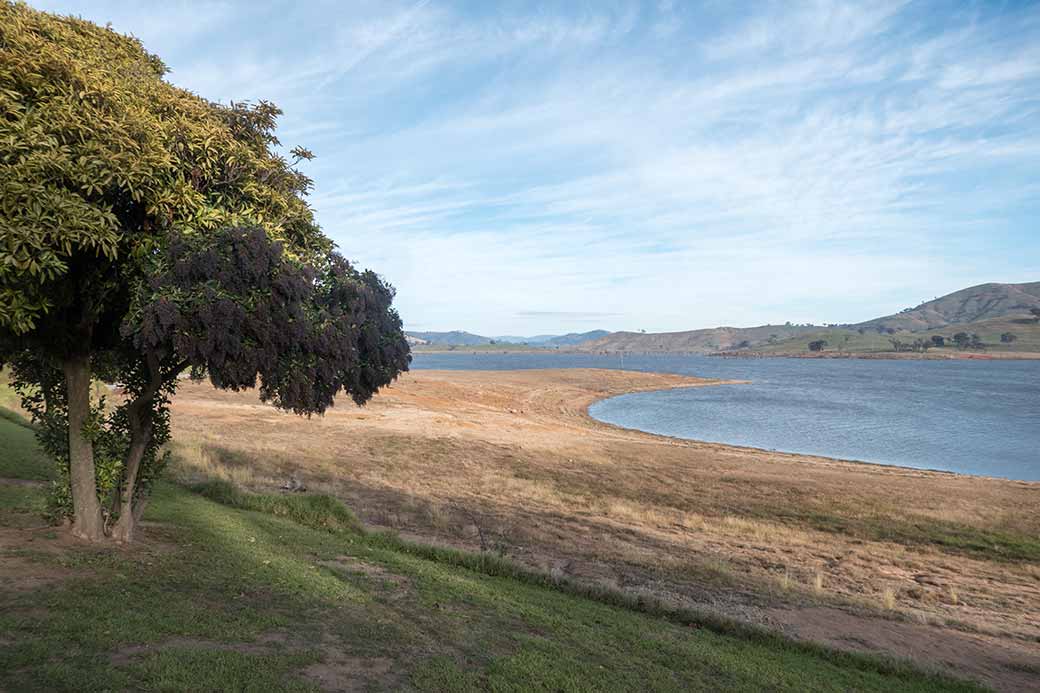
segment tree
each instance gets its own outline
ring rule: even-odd
[[[1002,333],[1000,338],[1002,343],[1010,344],[1017,340],[1018,338],[1016,334],[1010,332]]]
[[[828,344],[826,340],[817,340],[809,343],[808,346],[809,350],[813,352],[819,352],[823,350]]]
[[[1030,309],[1030,313],[1034,316],[1034,321],[1040,323],[1040,307],[1035,307]]]
[[[299,414],[322,413],[342,391],[360,405],[409,366],[410,355],[397,313],[392,309],[393,290],[373,273],[355,270],[322,234],[305,199],[312,184],[295,166],[314,155],[302,148],[292,150],[292,162],[276,153],[275,124],[280,111],[270,103],[219,105],[165,83],[165,66],[134,39],[79,19],[59,17],[0,0],[0,308],[0,365],[10,363],[24,404],[39,426],[41,444],[60,464],[53,504],[57,513],[71,517],[74,534],[85,539],[131,541],[151,484],[165,464],[159,448],[169,435],[168,406],[182,372],[209,379],[217,387],[235,390],[259,386],[261,398]],[[123,384],[124,398],[114,406],[90,399],[91,382],[95,378]]]
[[[977,334],[973,333],[970,336],[969,345],[968,343],[969,348],[980,350],[985,350],[985,344]]]
[[[971,338],[969,334],[965,332],[959,332],[954,334],[952,339],[957,347],[958,348],[963,350],[967,348],[971,342]]]
[[[933,335],[931,338],[932,346],[941,348],[945,346],[945,337],[940,335]]]
[[[911,352],[926,353],[933,345],[933,341],[918,338],[911,342],[906,342],[891,337],[889,340],[895,352]]]

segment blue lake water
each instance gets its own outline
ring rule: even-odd
[[[625,355],[624,369],[752,381],[748,384],[628,394],[595,403],[590,409],[591,416],[612,424],[670,436],[861,461],[1040,482],[1040,361],[913,361],[833,359],[731,359],[691,356]],[[622,368],[618,356],[569,354],[419,354],[414,355],[413,369],[502,370],[536,368]]]

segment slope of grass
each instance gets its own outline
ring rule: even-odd
[[[50,478],[52,471],[51,466],[37,447],[34,432],[15,413],[0,409],[0,478],[7,477],[37,480],[45,480]]]
[[[558,588],[519,572],[510,575],[507,564],[444,549],[423,549],[386,535],[363,533],[349,511],[327,498],[252,496],[221,485],[202,488],[205,496],[170,484],[160,484],[147,516],[146,541],[131,550],[70,545],[59,531],[11,530],[34,523],[12,521],[12,515],[33,513],[43,489],[7,485],[0,496],[3,570],[0,583],[0,690],[310,690],[351,680],[374,689],[527,691],[660,690],[892,691],[973,690],[971,686],[876,659],[833,653],[752,630],[672,615],[665,619]],[[39,460],[26,456],[8,469],[23,476],[36,475]],[[6,451],[13,429],[4,428],[0,442]]]

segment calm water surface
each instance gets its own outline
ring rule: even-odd
[[[624,356],[624,369],[753,381],[749,384],[629,394],[598,402],[589,409],[593,417],[612,424],[677,437],[879,463],[1040,482],[1040,361],[923,361],[771,359],[728,359],[692,356]],[[452,354],[415,354],[413,369],[509,369],[579,367],[620,368],[618,356],[563,354]]]

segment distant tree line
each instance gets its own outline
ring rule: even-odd
[[[963,350],[970,349],[985,350],[985,345],[976,333],[959,332],[954,335],[952,339],[957,348]]]

